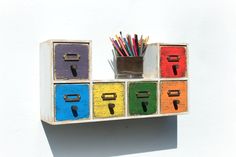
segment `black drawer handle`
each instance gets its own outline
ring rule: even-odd
[[[179,100],[173,100],[173,105],[175,110],[178,110],[178,106],[180,102]]]
[[[117,97],[116,93],[103,93],[101,97],[103,100],[116,100]]]
[[[169,97],[176,97],[180,96],[180,90],[168,90],[167,94],[168,94]]]
[[[71,54],[67,53],[63,56],[65,62],[66,61],[79,61],[80,59],[80,55],[78,54]]]
[[[115,104],[111,103],[109,103],[108,106],[110,114],[113,115],[114,113]]]
[[[148,102],[142,102],[142,107],[144,112],[148,112],[147,111]]]
[[[177,75],[177,70],[179,67],[179,65],[172,65],[172,68],[174,75]]]
[[[73,76],[76,77],[77,77],[77,65],[71,65],[70,68]]]
[[[180,56],[176,55],[169,55],[167,58],[168,62],[179,62],[180,58]]]
[[[64,95],[64,100],[67,102],[76,102],[80,101],[80,95],[78,94],[67,94],[69,95]]]
[[[136,93],[136,97],[139,98],[149,98],[150,94],[150,92],[148,91],[139,91]]]
[[[76,106],[71,106],[71,110],[74,117],[78,117],[78,107]]]

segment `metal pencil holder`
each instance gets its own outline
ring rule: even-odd
[[[116,59],[116,71],[115,78],[120,79],[124,79],[139,78],[143,78],[143,56],[133,56],[125,57],[117,56]]]

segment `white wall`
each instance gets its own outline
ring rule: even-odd
[[[134,156],[179,156],[184,157],[192,156],[196,157],[215,156],[236,156],[235,148],[236,144],[236,55],[235,49],[236,33],[236,2],[232,0],[199,0],[195,1],[185,0],[174,1],[168,0],[120,0],[116,1],[108,0],[93,1],[89,0],[80,1],[76,0],[50,0],[40,0],[36,1],[30,0],[19,1],[15,0],[0,0],[0,83],[0,117],[1,121],[0,136],[0,156],[86,156],[86,150],[90,156],[107,156],[121,155]],[[52,127],[41,123],[39,115],[39,43],[48,39],[93,39],[93,78],[113,78],[112,72],[107,61],[111,56],[111,45],[108,38],[121,30],[125,33],[134,33],[150,35],[150,42],[185,42],[190,44],[190,64],[189,68],[190,78],[190,113],[184,116],[172,117],[165,119],[157,119],[125,121],[56,127]],[[142,137],[142,132],[146,134]]]

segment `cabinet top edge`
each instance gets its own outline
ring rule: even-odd
[[[86,43],[91,44],[92,42],[92,40],[76,40],[62,39],[51,39],[47,40],[40,43],[51,43],[49,44],[58,43]]]
[[[158,43],[159,46],[186,46],[186,47],[190,44],[186,43]]]

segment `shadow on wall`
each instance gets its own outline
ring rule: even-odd
[[[77,124],[56,126],[51,126],[46,123],[42,122],[47,138],[53,154],[56,157],[63,157],[68,156],[72,157],[85,156],[94,156],[98,157],[123,155],[127,154],[138,153],[161,150],[177,148],[177,116],[172,116],[170,117],[164,117],[145,119],[126,120],[116,121],[101,122],[97,123]]]

